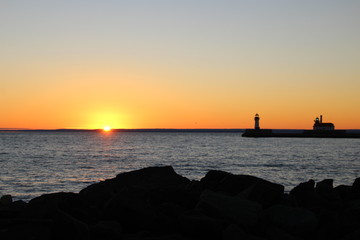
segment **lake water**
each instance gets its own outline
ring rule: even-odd
[[[311,179],[320,180],[327,178],[334,178],[334,186],[344,184],[348,185],[352,184],[356,177],[360,177],[360,139],[282,138],[243,138],[240,133],[156,133],[114,132],[110,133],[92,132],[0,132],[0,195],[10,194],[16,199],[28,200],[45,193],[64,191],[77,192],[88,185],[109,178],[113,178],[119,173],[149,166],[171,165],[177,173],[191,179],[200,179],[205,176],[206,172],[213,169],[226,171],[236,174],[247,174],[257,176],[273,182],[283,184],[288,191],[301,182]]]

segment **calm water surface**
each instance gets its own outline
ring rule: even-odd
[[[330,178],[334,179],[334,185],[351,184],[356,177],[360,177],[360,139],[326,139],[282,138],[242,138],[240,133],[114,133],[84,132],[0,132],[0,194],[11,194],[16,199],[28,200],[45,193],[64,191],[77,192],[91,183],[114,177],[120,172],[129,171],[149,166],[158,166],[169,165],[173,166],[176,172],[190,179],[200,179],[210,170],[214,169],[227,171],[236,174],[249,174],[282,184],[289,190],[299,183],[310,179],[319,180]]]

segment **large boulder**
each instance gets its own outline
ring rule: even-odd
[[[316,184],[315,191],[319,196],[322,202],[322,207],[326,206],[327,209],[334,211],[343,208],[343,202],[341,196],[338,191],[336,191],[333,187],[333,180],[331,179],[326,179],[321,181]]]
[[[158,186],[173,186],[190,183],[190,180],[182,176],[177,174],[171,166],[164,166],[162,167],[149,167],[134,171],[121,173],[117,175],[115,179],[118,184],[136,186],[149,187],[154,188]]]
[[[25,209],[26,205],[26,203],[25,202],[21,200],[13,201],[12,196],[10,195],[5,195],[0,198],[0,219],[4,219],[15,218]]]
[[[30,220],[21,219],[16,220],[18,221],[12,221],[12,223],[8,225],[1,221],[0,228],[0,239],[3,240],[26,239],[34,239],[41,240],[54,239],[52,231],[53,225],[54,225],[52,221],[46,220],[28,219]]]
[[[192,237],[196,237],[196,239],[219,239],[224,228],[226,224],[223,220],[214,218],[206,215],[198,211],[191,211],[186,213],[179,216],[179,222],[180,230],[183,234],[188,235]]]
[[[28,203],[26,208],[24,211],[24,216],[28,218],[53,219],[58,213],[60,211],[82,221],[87,223],[91,223],[95,221],[99,218],[99,212],[95,209],[87,204],[82,198],[79,194],[74,193],[58,192],[60,193],[45,194],[39,197],[34,198]]]
[[[333,189],[333,179],[325,179],[321,181],[316,183],[316,185],[315,189],[317,193],[326,195],[327,194],[331,193]]]
[[[157,227],[154,229],[156,232],[164,234],[165,233],[173,233],[178,231],[179,229],[179,216],[183,215],[189,211],[188,209],[178,205],[171,203],[165,203],[158,205],[155,210],[156,212],[156,216],[155,223]]]
[[[344,202],[345,202],[351,199],[352,197],[352,186],[343,185],[339,185],[334,188],[334,191],[337,192],[337,193],[343,201]]]
[[[102,209],[105,203],[115,195],[116,195],[116,185],[114,179],[110,179],[103,181],[90,185],[83,189],[79,193],[86,201],[95,206],[99,209]]]
[[[124,231],[129,232],[137,232],[145,230],[151,230],[156,216],[154,209],[145,199],[134,196],[129,195],[119,195],[115,197],[108,201],[103,210],[104,219],[108,221],[116,221],[120,223],[124,227]]]
[[[190,209],[194,208],[197,202],[199,197],[197,193],[193,193],[187,189],[182,187],[175,187],[171,188],[164,188],[154,189],[151,191],[146,191],[144,195],[141,197],[147,199],[152,205],[157,206],[164,203],[171,203]]]
[[[122,237],[122,226],[116,221],[99,221],[99,222],[91,226],[90,231],[91,238],[89,239],[97,239],[110,240],[121,239]]]
[[[205,177],[200,180],[201,184],[203,185],[204,189],[208,189],[217,192],[224,192],[233,195],[243,194],[247,199],[256,201],[266,206],[268,206],[279,202],[283,196],[284,192],[284,186],[278,184],[272,183],[268,181],[254,176],[246,175],[236,175],[229,173],[221,171],[216,170],[212,170],[207,173]]]
[[[265,208],[278,203],[284,198],[284,186],[279,184],[273,183],[263,180],[259,180],[254,184],[243,191],[241,194],[250,200],[255,201],[261,204]]]
[[[215,191],[219,191],[221,187],[221,183],[225,177],[232,175],[230,173],[218,170],[211,170],[207,172],[207,173],[200,181],[204,188],[209,189]]]
[[[225,219],[238,224],[245,227],[252,226],[256,225],[259,219],[262,209],[261,205],[255,202],[244,199],[239,197],[229,196],[222,194],[218,192],[214,192],[209,190],[205,190],[201,195],[198,204],[196,208],[210,216],[218,218]]]
[[[290,191],[290,194],[296,196],[296,197],[300,197],[302,198],[312,194],[314,192],[315,188],[315,181],[311,179],[309,181],[301,183],[295,187]]]
[[[244,230],[237,225],[235,224],[230,224],[222,233],[222,240],[235,240],[244,239],[248,239],[248,237]]]
[[[167,166],[163,167],[150,167],[137,170],[129,172],[125,172],[117,175],[116,178],[111,179],[91,185],[80,191],[80,195],[89,202],[93,204],[99,208],[102,208],[108,200],[115,196],[122,191],[127,188],[134,188],[141,192],[150,192],[157,189],[164,188],[174,188],[185,185],[190,183],[190,180],[177,174],[171,166]]]
[[[315,191],[315,181],[313,180],[309,180],[309,181],[301,183],[290,191],[290,196],[294,197],[299,205],[299,206],[308,208],[309,207],[316,205],[321,205],[322,202],[320,197],[319,196]]]
[[[303,240],[302,238],[295,236],[294,236],[280,228],[275,226],[266,226],[263,230],[268,240]]]
[[[359,240],[360,238],[360,230],[359,228],[355,230],[350,233],[346,234],[342,239],[343,240]]]
[[[58,210],[53,218],[54,224],[52,230],[52,239],[67,239],[86,240],[90,238],[90,229],[88,225],[84,222],[76,218],[61,210]]]
[[[314,213],[304,208],[299,208],[282,205],[275,205],[265,210],[264,218],[265,218],[269,225],[273,225],[282,229],[286,231],[291,234],[298,235],[306,235],[314,231],[318,225],[318,220]]]
[[[339,219],[341,229],[346,229],[349,233],[349,231],[353,231],[357,229],[360,229],[360,199],[356,200],[349,201],[346,206],[340,214]]]
[[[11,195],[3,195],[2,197],[1,195],[0,202],[0,207],[6,206],[10,205],[13,201],[13,200]]]
[[[355,199],[360,199],[360,177],[358,178],[356,178],[352,186],[352,198]]]

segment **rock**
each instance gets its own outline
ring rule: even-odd
[[[10,205],[13,201],[12,196],[10,195],[3,195],[0,199],[0,207],[6,206]]]
[[[353,232],[347,234],[340,239],[342,240],[359,240],[360,238],[360,229],[356,229],[358,230],[354,230]]]
[[[120,192],[127,188],[133,188],[140,192],[148,193],[156,189],[167,188],[173,188],[186,185],[190,183],[190,180],[177,174],[171,166],[166,166],[164,167],[150,167],[141,169],[136,171],[126,172],[119,174],[115,178],[101,182],[91,185],[80,191],[80,195],[89,202],[95,205],[100,209],[104,206],[107,201]]]
[[[354,182],[352,186],[355,191],[360,191],[360,176],[358,179],[357,177],[354,181]]]
[[[265,234],[267,235],[268,239],[273,240],[301,240],[301,238],[294,236],[283,230],[277,227],[271,226],[267,226],[265,230]]]
[[[73,217],[87,223],[91,223],[95,221],[99,217],[99,213],[95,209],[91,207],[83,200],[79,194],[73,193],[67,193],[61,192],[59,193],[45,194],[39,197],[34,198],[28,203],[26,208],[24,212],[26,216],[36,218],[53,218],[57,214],[58,210],[68,214]]]
[[[352,193],[352,186],[340,185],[336,187],[335,186],[334,190],[340,197],[343,201],[347,201],[351,199]]]
[[[333,179],[326,179],[321,181],[317,183],[316,184],[316,189],[315,187],[316,192],[318,192],[320,194],[325,194],[325,195],[329,193],[330,192],[332,192],[333,188]]]
[[[240,197],[227,196],[223,194],[216,192],[205,190],[200,197],[200,200],[196,208],[196,209],[200,210],[210,216],[220,218],[227,219],[242,226],[253,226],[258,223],[260,212],[261,214],[262,209],[261,205],[255,202],[240,198]]]
[[[139,233],[123,235],[125,236],[121,239],[124,240],[196,240],[193,238],[187,237],[176,234],[162,235],[158,236],[151,234],[147,232],[141,232]]]
[[[293,188],[290,192],[290,194],[295,196],[298,197],[305,197],[312,194],[314,191],[315,181],[311,179],[307,182],[301,183],[297,186]]]
[[[282,229],[290,233],[290,234],[302,236],[310,233],[314,231],[318,225],[318,221],[314,213],[306,209],[302,208],[298,208],[282,205],[275,205],[265,210],[264,216],[269,223]]]
[[[192,193],[184,188],[177,187],[174,187],[170,188],[164,188],[154,189],[151,191],[141,191],[144,193],[142,197],[147,199],[151,204],[155,206],[159,205],[163,203],[172,203],[177,205],[182,206],[185,208],[190,209],[194,208],[198,200],[199,196],[196,194]]]
[[[91,226],[90,230],[91,238],[94,239],[105,239],[103,240],[121,239],[122,235],[122,226],[116,221],[101,221],[95,224],[96,225]]]
[[[0,197],[0,239],[128,239],[164,239],[192,240],[197,239],[221,239],[272,240],[291,239],[316,240],[359,239],[360,231],[360,178],[356,179],[351,187],[342,185],[333,188],[333,180],[326,179],[315,184],[313,180],[300,184],[286,194],[282,185],[269,182],[260,178],[244,175],[236,175],[221,171],[209,171],[201,181],[191,181],[175,173],[172,167],[152,167],[130,172],[122,173],[114,178],[88,186],[79,193],[53,193],[34,198],[28,203],[21,201],[13,201],[10,195]]]
[[[322,181],[321,181],[316,184],[315,193],[319,196],[318,200],[321,201],[321,208],[322,208],[326,207],[328,210],[335,211],[339,209],[343,208],[343,202],[338,192],[334,190],[333,185],[333,180],[331,179],[326,179]]]
[[[17,211],[21,211],[25,209],[27,205],[27,203],[21,200],[16,200],[18,201],[15,201],[8,207],[12,210]]]
[[[212,170],[207,173],[205,177],[200,180],[206,190],[207,189],[217,192],[217,191],[224,192],[228,193],[232,195],[236,195],[240,193],[246,189],[250,188],[251,186],[258,185],[256,188],[266,190],[261,193],[263,193],[267,190],[264,189],[270,190],[272,188],[277,192],[283,190],[283,186],[276,184],[270,182],[260,178],[254,176],[246,175],[235,175],[230,173],[214,170]],[[253,197],[256,198],[255,193],[253,191]]]
[[[221,182],[221,191],[224,191],[229,193],[235,195],[240,193],[251,186],[256,184],[260,182],[265,182],[267,181],[253,176],[247,175],[231,175],[233,174],[226,176]]]
[[[110,199],[115,195],[116,195],[116,190],[115,183],[114,179],[108,179],[110,180],[101,181],[101,182],[90,185],[85,188],[81,190],[79,194],[89,203],[94,206],[95,206],[99,209],[102,209],[106,202]]]
[[[200,181],[200,182],[204,187],[205,189],[209,189],[213,191],[219,191],[220,186],[223,179],[227,176],[231,175],[232,174],[223,171],[215,170],[210,170]]]
[[[295,198],[297,202],[298,202],[299,206],[307,208],[316,205],[321,205],[322,201],[318,194],[315,191],[315,182],[314,180],[310,180],[307,182],[301,183],[290,191],[290,196],[296,197]]]
[[[171,166],[165,166],[163,167],[150,167],[137,170],[129,172],[122,173],[117,175],[115,179],[117,182],[117,184],[135,186],[149,187],[160,186],[173,186],[185,184],[189,184],[190,180],[182,176],[177,174]]]
[[[248,238],[245,239],[248,240],[269,240],[267,238],[258,236],[256,235],[248,234]]]
[[[352,198],[355,199],[360,199],[360,178],[356,178],[352,186]]]
[[[90,229],[88,225],[80,220],[75,218],[72,216],[60,210],[57,210],[55,215],[54,218],[54,226],[52,230],[53,235],[51,239],[68,239],[85,240],[89,239],[90,235]]]
[[[18,201],[11,202],[10,204],[8,203],[4,205],[0,206],[0,219],[4,219],[17,218],[25,208],[27,204],[23,201],[22,200],[18,200]]]
[[[355,200],[349,201],[347,205],[340,214],[339,219],[339,225],[341,229],[346,229],[347,231],[348,232],[357,230],[355,229],[360,229],[360,198],[359,200]]]
[[[193,211],[181,215],[179,218],[179,222],[181,231],[186,235],[192,236],[196,237],[200,239],[219,239],[223,230],[225,226],[225,222],[221,220],[210,217],[201,213],[197,211]]]
[[[179,215],[183,214],[188,211],[188,209],[182,206],[167,202],[166,202],[164,203],[163,203],[157,207],[157,213],[176,219]]]
[[[278,203],[284,198],[284,186],[279,184],[272,183],[264,180],[262,180],[257,182],[253,185],[248,188],[241,193],[242,195],[246,196],[247,199],[258,202],[259,203],[265,208]]]
[[[316,234],[314,234],[314,238],[312,239],[321,240],[336,240],[341,239],[341,236],[343,236],[340,225],[341,223],[338,221],[332,221],[325,224],[321,224],[317,230]]]
[[[33,239],[40,240],[53,239],[52,232],[53,222],[48,220],[44,221],[35,220],[35,219],[31,220],[20,219],[13,221],[10,225],[9,224],[4,232],[4,226],[2,222],[0,225],[0,239],[4,240],[25,239]]]
[[[244,230],[235,224],[230,224],[222,233],[222,240],[235,240],[248,239],[248,237]]]
[[[27,207],[24,212],[25,216],[28,218],[48,219],[52,219],[54,215],[55,215],[58,208],[58,198],[60,194],[61,193],[56,193],[55,195],[53,194],[45,194],[39,197],[37,197],[29,201]],[[73,194],[71,193],[65,193],[68,194]]]
[[[141,198],[133,197],[129,195],[118,195],[109,201],[105,206],[103,211],[105,220],[118,221],[124,228],[124,232],[137,232],[145,230],[151,230],[156,217],[154,208],[146,201],[146,199]]]
[[[181,206],[171,203],[164,203],[156,207],[156,220],[157,229],[156,229],[158,233],[168,233],[168,234],[177,232],[178,230],[178,217],[182,215],[189,211],[189,210]]]

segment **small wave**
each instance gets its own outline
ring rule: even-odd
[[[83,166],[79,168],[83,169],[94,169],[94,167],[92,166]]]
[[[294,165],[288,164],[265,164],[262,166],[269,167],[279,168],[286,167],[290,167]]]

